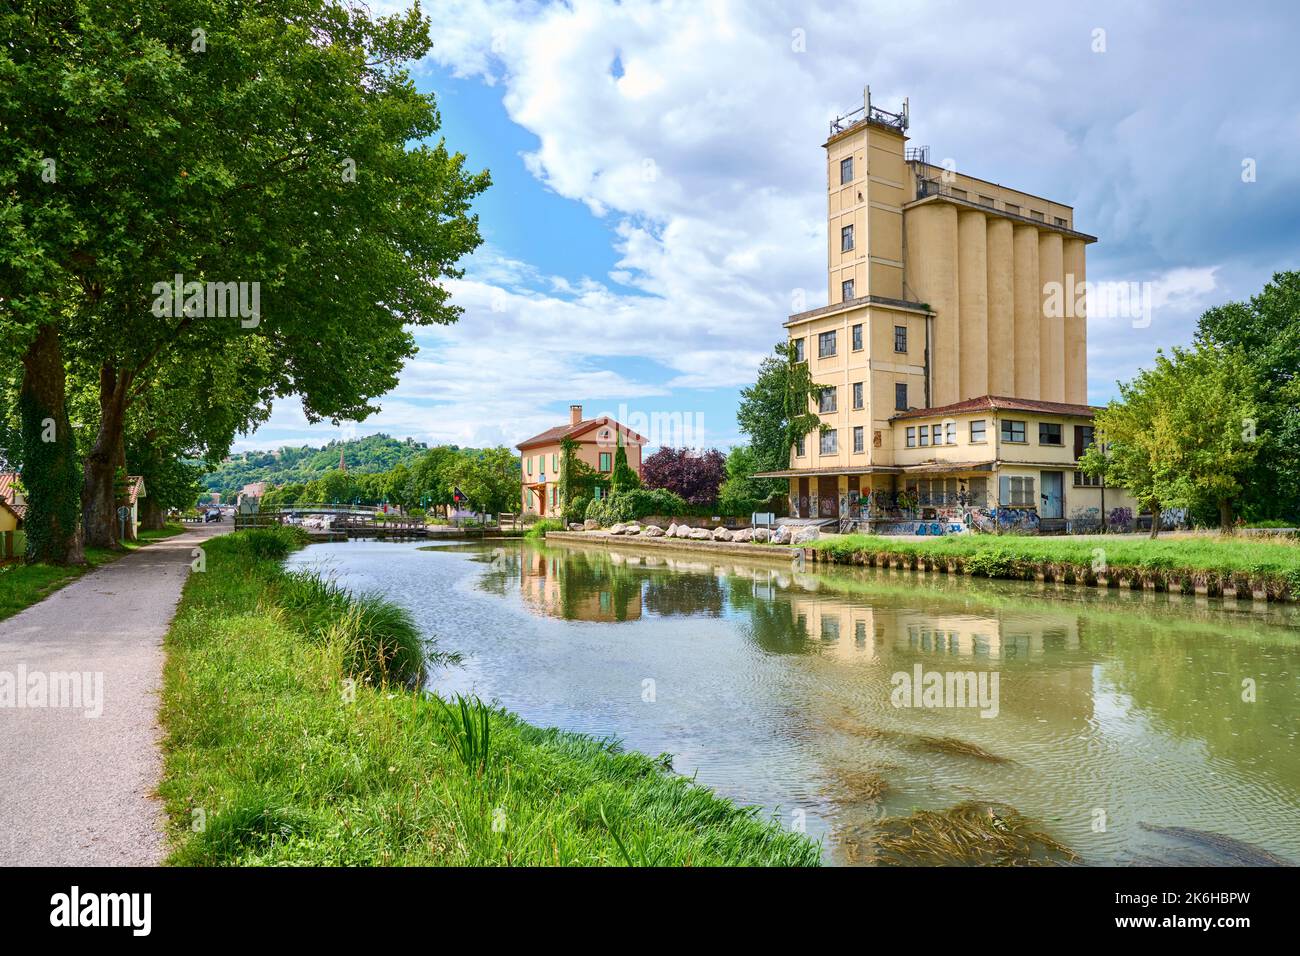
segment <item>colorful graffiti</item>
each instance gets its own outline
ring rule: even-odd
[[[972,509],[971,514],[972,526],[977,530],[988,533],[1035,533],[1039,530],[1041,523],[1037,510],[1025,508],[998,507],[992,508]]]

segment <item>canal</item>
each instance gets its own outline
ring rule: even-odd
[[[469,545],[355,541],[313,546],[293,556],[291,565],[321,570],[355,591],[377,590],[410,609],[419,624],[462,661],[431,673],[430,687],[442,693],[474,693],[516,712],[531,723],[611,737],[649,755],[670,754],[676,771],[821,840],[828,864],[871,863],[870,836],[879,821],[971,803],[1013,808],[1090,865],[1241,863],[1259,851],[1300,863],[1300,610],[1212,599],[1116,592],[849,568],[800,572],[782,562],[590,545],[503,541]]]

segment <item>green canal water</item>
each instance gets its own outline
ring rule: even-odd
[[[974,801],[1012,807],[1090,864],[1225,864],[1253,859],[1258,851],[1300,863],[1300,616],[1296,609],[1200,598],[1114,592],[848,568],[805,573],[783,563],[699,554],[512,541],[427,548],[408,543],[354,542],[314,546],[294,556],[293,564],[321,569],[354,590],[378,590],[410,609],[443,650],[459,652],[464,661],[431,674],[430,686],[441,692],[476,693],[538,724],[612,737],[650,755],[671,754],[674,769],[821,841],[828,864],[870,864],[867,846],[878,821]],[[933,693],[936,678],[945,687],[984,688],[984,704]],[[909,702],[902,685],[923,691]]]

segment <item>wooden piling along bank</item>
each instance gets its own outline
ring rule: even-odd
[[[1087,564],[1011,558],[1004,555],[973,555],[962,558],[865,550],[847,554],[819,548],[803,548],[805,561],[817,563],[843,564],[959,575],[966,574],[998,579],[1060,583],[1099,588],[1112,588],[1264,601],[1286,602],[1300,600],[1300,588],[1281,574],[1238,571],[1210,571],[1191,569],[1154,569],[1110,565],[1100,574]]]

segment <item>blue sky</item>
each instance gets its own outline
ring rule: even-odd
[[[1300,17],[1286,4],[1058,4],[666,3],[590,0],[551,4],[497,0],[444,0],[430,6],[435,50],[414,69],[418,87],[437,95],[447,142],[493,176],[493,186],[476,204],[484,246],[465,262],[466,277],[448,283],[465,314],[457,326],[417,334],[421,349],[377,414],[359,424],[308,425],[295,401],[278,402],[271,420],[236,448],[266,448],[383,431],[424,441],[510,445],[567,417],[567,404],[662,424],[666,442],[727,446],[739,440],[734,417],[739,390],[782,333],[786,314],[825,303],[825,175],[821,147],[829,117],[860,105],[864,83],[887,109],[911,97],[912,141],[965,172],[1074,205],[1076,227],[1101,239],[1089,249],[1089,280],[1150,283],[1155,305],[1149,326],[1096,315],[1089,322],[1089,399],[1102,403],[1159,348],[1185,343],[1205,307],[1256,293],[1274,271],[1296,268],[1300,242],[1300,73],[1291,65]]]

